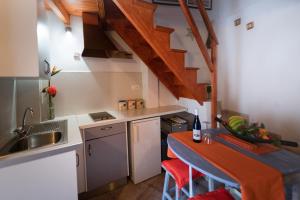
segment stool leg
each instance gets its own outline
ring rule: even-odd
[[[168,172],[166,171],[165,175],[164,184],[162,198],[162,200],[165,200],[167,195],[168,190],[169,180],[170,176]]]
[[[179,200],[179,189],[176,183],[175,190],[176,190],[175,193],[175,200]]]
[[[214,184],[214,180],[210,177],[208,177],[208,186],[209,192],[211,192],[215,190]]]
[[[193,170],[191,166],[189,166],[189,196],[190,198],[194,196],[193,193],[193,183],[192,170]]]

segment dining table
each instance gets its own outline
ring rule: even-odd
[[[254,153],[235,144],[229,142],[221,137],[216,137],[220,134],[231,134],[224,128],[220,128],[216,129],[210,129],[202,130],[203,133],[212,135],[213,142],[218,142],[223,144],[229,147],[238,152],[263,163],[279,171],[283,175],[284,179],[285,194],[287,200],[300,199],[300,194],[294,191],[300,192],[298,188],[300,188],[300,155],[281,148],[278,150],[273,152],[260,155]],[[197,153],[178,140],[170,134],[169,135],[167,140],[169,149],[181,160],[188,165],[192,169],[196,170],[202,173],[207,177],[208,181],[208,190],[211,191],[215,190],[215,184],[216,182],[224,184],[228,188],[233,188],[237,193],[240,198],[240,183],[235,180],[224,172],[216,167],[208,160],[201,156],[201,154]],[[193,187],[190,187],[190,196],[193,196]]]

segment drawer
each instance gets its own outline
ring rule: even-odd
[[[90,140],[108,136],[120,133],[126,133],[126,127],[125,123],[119,123],[117,124],[113,124],[102,126],[86,129],[84,131],[85,136],[85,140]]]

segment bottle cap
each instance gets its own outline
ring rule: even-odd
[[[198,111],[199,110],[195,109],[195,115],[198,115]]]

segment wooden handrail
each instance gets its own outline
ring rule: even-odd
[[[211,88],[212,86],[211,95],[211,124],[212,128],[216,128],[217,126],[215,119],[217,116],[218,109],[217,100],[217,89],[218,91],[217,84],[217,44],[215,40],[212,40],[211,49],[211,58],[213,65],[213,71],[211,74]]]
[[[205,60],[206,64],[207,64],[210,71],[212,92],[211,103],[211,127],[215,129],[217,125],[215,120],[217,113],[217,50],[218,40],[216,36],[215,32],[211,23],[208,15],[206,11],[202,0],[198,0],[198,9],[208,31],[209,36],[212,40],[211,45],[211,58],[206,47],[203,41],[197,26],[189,9],[187,5],[185,0],[179,0],[180,5],[183,12],[192,31],[198,45]]]
[[[198,9],[202,17],[209,34],[216,43],[218,45],[219,43],[216,35],[212,25],[210,21],[209,17],[205,9],[205,7],[203,3],[203,0],[198,0]]]
[[[209,55],[208,51],[204,42],[203,41],[197,26],[187,5],[185,0],[179,0],[180,5],[183,12],[191,29],[202,54],[207,65],[211,73],[212,72],[213,72],[212,62]]]

